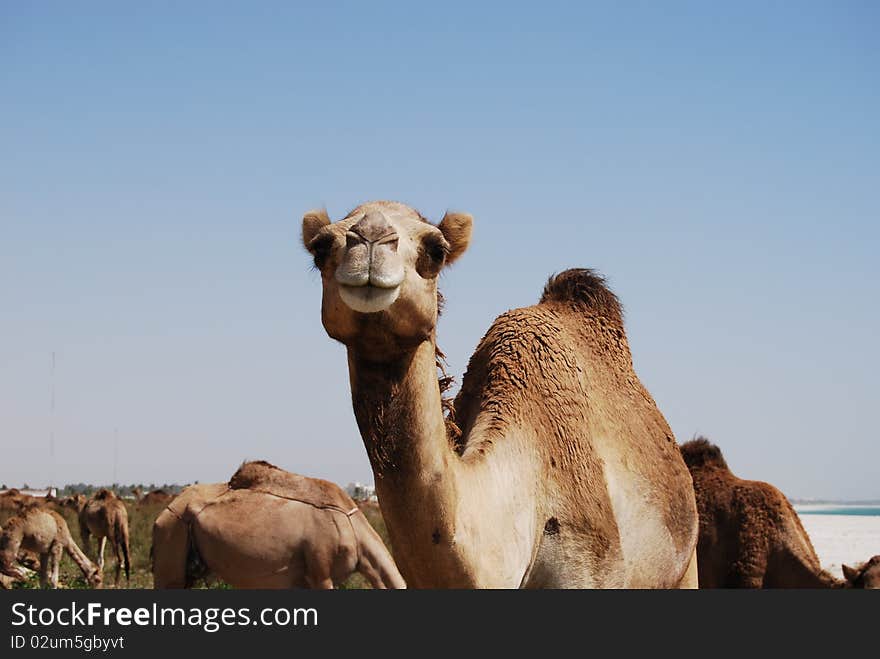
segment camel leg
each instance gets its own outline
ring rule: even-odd
[[[99,542],[97,562],[99,569],[103,575],[104,561],[104,555],[106,544],[107,538],[106,536],[102,536]]]
[[[118,539],[113,541],[112,546],[114,551],[116,562],[115,575],[115,579],[114,584],[118,589],[121,574],[122,564],[122,560],[120,546]]]
[[[366,578],[375,589],[399,589],[406,588],[406,584],[395,563],[381,539],[375,532],[361,513],[350,518],[358,546],[357,553],[359,558],[356,570]]]
[[[678,589],[696,589],[699,587],[698,582],[698,574],[697,551],[696,547],[695,547],[684,575],[678,585]]]
[[[50,557],[50,553],[48,552],[40,554],[40,583],[42,588],[47,588],[49,581]]]
[[[366,578],[374,589],[388,589],[377,570],[374,569],[372,565],[362,560],[357,567],[357,571]]]
[[[313,589],[334,589],[335,585],[330,574],[332,560],[328,557],[323,557],[313,554],[305,556],[305,580],[308,588]]]
[[[52,589],[57,589],[58,585],[59,577],[60,564],[63,552],[63,546],[59,543],[56,542],[50,549],[50,561],[49,580]]]
[[[158,589],[175,588],[187,588],[186,570],[191,530],[186,523],[170,510],[166,509],[159,516],[154,523],[153,529],[151,553],[154,588]]]
[[[313,580],[307,576],[307,581],[311,589],[325,589],[330,590],[335,589],[335,585],[330,577],[325,578],[320,580]]]
[[[80,534],[82,542],[82,548],[86,555],[91,555],[91,548],[90,541],[91,535],[87,525],[80,521]]]

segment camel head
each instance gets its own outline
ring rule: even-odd
[[[842,570],[848,586],[855,588],[876,589],[880,589],[880,555],[875,555],[870,559],[857,567],[851,567],[846,564],[842,565]]]
[[[90,586],[94,589],[101,589],[103,582],[103,575],[101,569],[95,566],[93,572],[87,577],[87,581]]]
[[[20,531],[23,525],[21,518],[17,516],[13,516],[6,521],[0,534],[0,574],[20,580],[24,580],[27,576],[22,569],[16,565],[21,542],[21,536]]]
[[[17,566],[12,562],[0,558],[0,574],[4,575],[18,581],[25,581],[27,577],[27,573],[21,568]]]
[[[27,574],[17,563],[17,544],[13,543],[9,535],[5,532],[0,539],[0,574],[10,577],[16,580],[25,581]]]
[[[472,218],[468,214],[448,213],[438,225],[430,223],[412,208],[399,203],[380,201],[363,204],[337,222],[332,222],[325,211],[312,211],[303,216],[302,239],[321,274],[323,287],[322,322],[329,335],[370,358],[378,360],[399,354],[433,337],[439,310],[437,278],[442,269],[456,260],[466,249],[470,241]]]
[[[81,510],[84,506],[87,500],[86,496],[82,494],[77,494],[63,498],[61,506],[77,511]]]

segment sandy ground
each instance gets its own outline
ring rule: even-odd
[[[880,553],[880,516],[825,515],[817,514],[800,514],[801,521],[811,540],[823,567],[836,577],[842,578],[841,563],[852,565],[860,563],[875,555]]]

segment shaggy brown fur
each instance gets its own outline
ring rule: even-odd
[[[548,281],[539,304],[502,314],[485,335],[471,359],[452,413],[445,415],[436,369],[437,273],[464,252],[470,237],[471,216],[449,215],[435,227],[415,211],[393,201],[366,203],[338,222],[308,214],[303,221],[303,239],[323,277],[322,322],[329,335],[347,346],[353,405],[399,565],[409,584],[421,587],[672,587],[695,584],[696,508],[690,478],[665,420],[633,371],[620,305],[601,277],[586,269],[566,270]],[[375,224],[384,215],[386,236],[396,236],[400,248],[383,262],[403,269],[405,279],[394,302],[380,311],[361,313],[345,302],[352,293],[336,273],[359,267],[358,240],[350,236],[361,222]]]
[[[551,276],[544,288],[540,301],[542,303],[549,303],[556,302],[581,308],[588,312],[594,313],[615,323],[618,329],[623,329],[623,310],[617,297],[607,286],[606,279],[591,269],[576,268]]]
[[[739,479],[730,471],[719,448],[701,437],[681,445],[681,453],[692,474],[700,521],[698,548],[699,583],[701,588],[820,588],[839,587],[844,585],[822,569],[815,551],[796,513],[786,497],[769,483]]]
[[[25,575],[15,564],[24,551],[33,552],[39,556],[40,581],[43,587],[58,588],[59,565],[62,553],[66,551],[81,570],[92,587],[100,587],[102,580],[100,570],[90,561],[73,540],[68,527],[63,517],[55,511],[43,508],[30,508],[20,516],[12,516],[6,523],[0,536],[0,573],[15,579],[24,579]]]

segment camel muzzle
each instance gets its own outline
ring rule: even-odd
[[[355,311],[366,313],[373,313],[384,310],[396,300],[405,276],[404,264],[398,252],[399,236],[395,229],[381,213],[373,212],[367,214],[347,231],[345,253],[335,273],[336,282],[340,285],[340,295],[344,303]]]
[[[1,574],[20,580],[24,580],[27,578],[27,574],[22,569],[8,563],[2,563],[0,566],[0,574]]]

